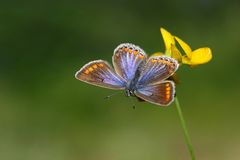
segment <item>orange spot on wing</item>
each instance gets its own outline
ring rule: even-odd
[[[165,90],[165,100],[168,101],[169,101],[169,100],[171,96],[171,88],[169,83],[166,83],[165,86],[166,87]]]
[[[158,61],[156,59],[152,59],[151,62],[154,63]]]
[[[97,65],[95,64],[92,66],[95,70],[97,67]]]
[[[170,87],[166,87],[166,91],[170,91],[172,89]]]
[[[166,100],[169,100],[170,98],[170,94],[167,94],[166,96]]]
[[[166,83],[165,86],[168,87],[171,85],[168,83]]]
[[[144,58],[144,55],[139,55],[139,57],[140,59]]]
[[[166,94],[169,95],[170,95],[170,91],[166,91]]]
[[[103,67],[105,66],[101,63],[99,63],[98,65],[99,67]]]
[[[133,51],[130,47],[129,52],[130,53],[134,52]]]
[[[94,69],[91,67],[89,67],[88,71],[89,69],[89,72],[92,72]]]
[[[85,70],[84,74],[85,72],[85,74],[89,74],[89,70]]]
[[[138,50],[134,50],[134,55],[137,55],[138,54]]]

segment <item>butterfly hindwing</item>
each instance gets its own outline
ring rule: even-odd
[[[89,63],[82,67],[75,75],[76,78],[81,81],[94,85],[106,88],[113,89],[123,89],[125,88],[125,84],[126,82],[119,76],[115,73],[113,69],[106,61],[101,60],[97,60]]]
[[[168,106],[174,99],[175,91],[175,87],[174,82],[170,81],[163,81],[163,82],[156,84],[147,86],[140,88],[135,91],[135,95],[140,98],[151,103],[162,106]]]
[[[83,66],[75,75],[78,80],[94,85],[106,88],[112,89],[116,89],[125,90],[130,92],[132,96],[135,96],[140,99],[157,105],[166,106],[170,104],[174,100],[175,90],[175,83],[166,79],[173,75],[178,68],[179,65],[177,61],[172,58],[165,56],[156,56],[150,57],[147,61],[147,56],[143,50],[139,47],[135,45],[126,43],[120,45],[114,50],[114,54],[112,58],[113,62],[114,70],[106,61],[100,60],[93,61]]]
[[[120,44],[114,51],[113,59],[112,57],[114,67],[117,74],[119,75],[128,82],[129,81],[131,81],[134,77],[135,79],[135,74],[138,68],[141,63],[146,61],[147,56],[143,50],[139,47],[135,45],[127,43],[123,43],[125,44]]]
[[[149,58],[141,74],[137,83],[139,83],[136,85],[142,86],[146,86],[146,85],[158,83],[166,79],[176,72],[175,71],[179,68],[178,67],[179,65],[177,61],[172,58],[164,56],[155,56]]]

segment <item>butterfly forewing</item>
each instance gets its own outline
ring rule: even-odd
[[[179,65],[177,61],[172,58],[164,56],[158,56],[150,57],[147,61],[147,56],[143,50],[139,47],[129,43],[125,43],[120,45],[114,50],[114,54],[112,58],[114,67],[114,69],[105,61],[101,60],[93,61],[87,64],[80,69],[75,75],[77,79],[90,84],[106,88],[115,89],[125,89],[132,92],[136,96],[141,99],[157,105],[166,106],[170,104],[174,99],[175,91],[175,87],[174,82],[170,81],[166,81],[166,79],[173,75],[178,68]]]
[[[139,78],[138,83],[137,85],[142,86],[146,86],[146,85],[158,83],[166,79],[172,75],[173,74],[174,74],[177,69],[179,65],[177,61],[172,58],[164,56],[155,56],[149,58]]]
[[[106,88],[113,89],[123,89],[125,88],[125,84],[126,82],[119,76],[115,73],[113,69],[106,61],[101,60],[97,60],[89,63],[82,67],[75,75],[76,78],[81,81],[94,85]]]
[[[151,103],[162,106],[168,106],[174,99],[175,91],[175,87],[173,82],[171,81],[163,81],[163,82],[153,85],[146,86],[135,91],[135,95],[140,98]]]
[[[113,57],[113,63],[115,70],[117,73],[119,75],[128,82],[135,78],[135,74],[138,68],[141,63],[146,61],[147,56],[143,50],[139,47],[132,44],[126,43],[120,45],[115,49]]]

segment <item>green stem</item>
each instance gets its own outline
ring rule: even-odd
[[[188,149],[190,153],[192,160],[195,160],[195,156],[192,144],[190,138],[186,125],[185,121],[183,117],[182,111],[178,100],[177,95],[175,98],[175,102],[178,113],[181,123],[182,128],[184,133],[185,140],[187,144]]]

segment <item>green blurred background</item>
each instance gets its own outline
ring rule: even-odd
[[[158,159],[171,160],[190,160],[174,103],[167,108],[162,108],[146,103],[136,103],[136,109],[132,109],[132,100],[122,95],[118,95],[109,100],[103,100],[104,97],[113,93],[113,91],[88,85],[76,80],[74,76],[75,72],[88,62],[95,59],[104,59],[110,61],[114,48],[122,42],[129,42],[139,45],[148,53],[164,50],[162,38],[159,32],[159,27],[164,27],[172,33],[180,37],[191,45],[193,49],[206,46],[210,47],[213,52],[213,60],[209,63],[193,69],[186,66],[181,67],[178,71],[181,82],[177,87],[177,92],[189,129],[197,157],[202,160],[240,160],[240,106],[239,101],[240,77],[239,72],[240,60],[240,3],[220,0],[174,1],[128,1],[124,0],[114,1],[99,1],[95,0],[81,1],[15,1],[0,1],[0,160],[154,160]]]

